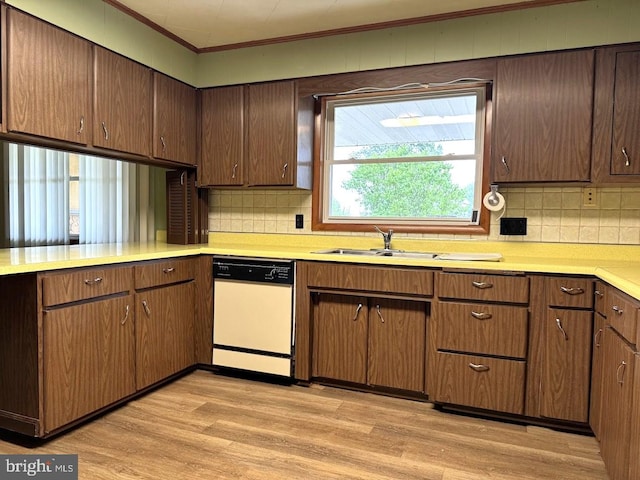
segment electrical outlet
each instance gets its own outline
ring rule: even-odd
[[[303,214],[296,214],[295,217],[295,227],[296,229],[300,229],[304,228],[304,218]]]
[[[583,187],[582,191],[583,201],[583,206],[593,207],[597,205],[596,193],[596,189],[593,187]]]

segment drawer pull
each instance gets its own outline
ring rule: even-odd
[[[163,268],[163,272],[166,274],[171,273],[175,271],[175,269],[174,267],[171,267],[167,268]]]
[[[603,329],[598,329],[594,336],[594,345],[596,348],[600,348],[601,346],[601,338],[603,333]]]
[[[363,308],[363,304],[361,303],[360,302],[357,306],[353,319],[353,321],[356,321],[362,308]]]
[[[561,332],[563,335],[565,341],[568,341],[568,337],[566,332],[563,327],[562,324],[561,320],[558,318],[555,319],[557,327]]]
[[[490,369],[490,367],[482,364],[468,363],[470,364],[468,366],[473,370],[477,372],[482,372],[489,371]]]
[[[126,306],[125,315],[121,322],[120,321],[121,325],[125,325],[126,322],[129,316],[129,314],[130,308],[128,304]]]
[[[577,295],[582,294],[584,293],[584,289],[577,287],[569,287],[561,286],[560,289],[563,293],[565,293],[569,295]]]
[[[97,277],[93,279],[85,279],[84,282],[87,285],[92,286],[90,285],[95,285],[100,283],[104,280],[103,279],[102,277]]]
[[[623,385],[624,383],[624,375],[626,371],[626,365],[627,365],[625,361],[622,361],[618,367],[616,371],[616,379],[618,384]],[[622,372],[621,374],[621,370],[622,368]]]
[[[481,289],[485,289],[492,288],[493,286],[493,284],[485,282],[472,281],[472,285],[477,288]]]
[[[381,312],[381,308],[380,305],[376,305],[376,312],[381,321],[381,323],[385,323],[384,317],[383,316]]]
[[[594,292],[595,296],[600,297],[600,298],[604,296],[604,293],[598,290],[594,290],[596,291]]]
[[[144,310],[147,316],[150,317],[151,314],[150,309],[146,300],[143,300],[142,303]]]
[[[471,311],[471,316],[477,319],[482,320],[487,320],[491,318],[492,318],[492,314],[488,313],[482,312]]]
[[[624,313],[624,310],[618,306],[616,305],[615,304],[612,308],[612,309],[616,314],[621,315]]]

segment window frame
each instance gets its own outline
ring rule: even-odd
[[[316,101],[316,126],[314,136],[314,157],[313,161],[314,177],[312,196],[312,231],[361,232],[372,231],[374,225],[386,228],[393,228],[396,232],[413,233],[456,234],[469,235],[488,234],[490,225],[490,213],[480,201],[479,220],[478,224],[470,225],[412,223],[408,220],[396,221],[369,221],[364,220],[335,222],[327,220],[324,203],[325,181],[330,181],[327,177],[326,151],[327,147],[327,135],[333,136],[333,131],[327,132],[327,103],[338,99],[360,99],[384,96],[425,93],[424,89],[386,89],[382,91],[353,94],[319,96]],[[489,191],[491,130],[492,90],[490,82],[466,82],[459,85],[450,85],[439,87],[428,87],[429,92],[443,94],[450,93],[454,94],[465,90],[484,89],[484,109],[482,145],[482,161],[481,198]]]

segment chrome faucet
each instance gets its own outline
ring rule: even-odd
[[[391,229],[387,232],[382,231],[378,226],[374,226],[375,230],[383,236],[384,246],[384,250],[390,250],[391,246],[391,239],[393,234],[393,230]]]

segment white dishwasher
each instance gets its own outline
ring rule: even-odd
[[[233,257],[214,257],[213,264],[214,313],[213,324],[213,351],[212,364],[216,366],[289,377],[293,376],[294,303],[294,288],[295,266],[294,261],[273,260]]]

